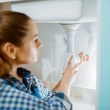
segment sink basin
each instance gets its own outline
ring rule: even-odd
[[[75,20],[80,18],[81,16],[82,5],[82,1],[80,0],[58,0],[54,1],[55,0],[51,1],[38,1],[28,2],[20,3],[16,4],[18,3],[13,3],[12,6],[12,10],[23,12],[27,14],[33,18],[34,19],[38,21],[46,20],[49,21],[47,20],[54,21],[62,21],[67,20],[67,21],[71,20]]]

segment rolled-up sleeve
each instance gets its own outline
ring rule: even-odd
[[[17,88],[14,88],[8,85],[2,85],[0,88],[0,110],[72,110],[72,105],[67,96],[66,96],[62,93],[56,92],[58,93],[53,93],[53,95],[45,97],[44,99],[39,99],[35,97],[34,96],[27,93],[25,93],[16,89]]]

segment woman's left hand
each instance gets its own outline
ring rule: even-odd
[[[90,58],[89,55],[85,54],[82,52],[79,54],[80,60],[81,58],[80,64],[82,64],[88,61],[89,61]]]

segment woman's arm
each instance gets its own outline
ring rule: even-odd
[[[60,92],[62,92],[68,96],[70,96],[70,91],[73,81],[74,73],[75,75],[78,70],[79,65],[77,64],[73,66],[75,67],[72,67],[72,60],[73,56],[72,56],[69,61],[65,72],[64,73],[63,77],[61,79],[55,87],[54,89],[53,87],[53,91]]]
[[[88,61],[88,57],[86,55],[86,53],[85,55],[82,51],[79,55],[80,59],[81,59],[79,64],[74,65],[74,67],[71,67],[73,62],[75,61],[72,62],[73,57],[71,57],[69,61],[65,72],[64,73],[64,74],[60,81],[56,84],[54,84],[54,88],[51,90],[58,92],[63,92],[65,95],[70,96],[70,90],[73,83],[74,75],[74,73],[75,75],[78,70],[79,65],[80,65]]]

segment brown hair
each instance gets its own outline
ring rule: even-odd
[[[14,45],[19,46],[23,44],[23,40],[24,38],[27,34],[28,30],[28,26],[29,22],[31,19],[31,18],[24,14],[19,12],[7,11],[1,11],[0,14],[0,77],[2,77],[7,73],[9,72],[10,68],[10,62],[6,59],[4,54],[3,53],[1,49],[2,45],[7,42],[13,43]]]

